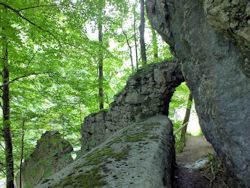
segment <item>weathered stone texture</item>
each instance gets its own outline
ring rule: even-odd
[[[173,129],[170,120],[165,116],[161,115],[150,118],[142,122],[139,122],[126,127],[116,133],[110,138],[103,143],[75,161],[59,172],[43,181],[41,184],[36,186],[36,188],[83,188],[105,187],[108,188],[159,188],[171,188],[172,186],[174,162],[175,160]]]
[[[215,28],[218,30],[228,34],[230,38],[231,37],[234,37],[238,44],[248,57],[249,60],[250,58],[250,1],[246,0],[205,0],[204,3],[204,7],[208,22]]]
[[[149,65],[143,69],[139,71],[129,79],[125,88],[121,93],[117,95],[109,110],[90,115],[85,120],[81,130],[82,138],[82,152],[84,153],[101,143],[108,138],[115,132],[120,129],[127,126],[132,123],[157,114],[168,114],[168,105],[171,97],[175,89],[183,80],[183,78],[179,68],[176,62],[164,62],[166,63]]]
[[[60,170],[72,162],[73,162],[71,155],[73,149],[69,142],[62,138],[61,134],[56,131],[49,131],[42,135],[41,140],[38,140],[37,145],[34,151],[30,156],[25,162],[22,169],[22,187],[27,188],[32,188],[36,185],[40,183],[46,178],[52,175]],[[17,188],[19,187],[19,178],[17,175],[16,180],[17,180],[16,185]]]
[[[231,172],[235,180],[235,187],[249,187],[250,183],[250,138],[249,140],[250,131],[249,127],[250,123],[250,71],[246,52],[249,45],[249,41],[241,38],[235,34],[231,37],[227,31],[222,30],[218,25],[222,27],[224,22],[220,15],[224,15],[225,10],[217,10],[217,22],[213,23],[214,18],[207,14],[212,11],[211,7],[219,7],[228,2],[233,3],[234,1],[222,1],[166,0],[147,0],[147,10],[149,18],[156,29],[172,47],[181,65],[182,72],[193,95],[196,103],[196,108],[202,129],[206,137],[211,143],[222,160]],[[249,15],[249,10],[239,8],[243,2],[249,6],[249,1],[239,1],[239,3],[232,6],[237,7],[240,15]],[[245,22],[249,17],[237,21],[244,26],[239,30],[250,27]],[[162,15],[168,15],[163,18]],[[246,51],[242,52],[245,47]],[[236,10],[235,7],[232,11]]]

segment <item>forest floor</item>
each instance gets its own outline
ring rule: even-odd
[[[186,145],[182,153],[177,154],[176,159],[177,163],[179,164],[186,165],[191,164],[202,158],[203,158],[209,155],[209,154],[213,154],[214,152],[212,145],[206,140],[204,136],[193,136],[187,135],[186,138]]]
[[[178,188],[221,188],[228,187],[225,182],[226,180],[226,176],[224,170],[218,162],[214,157],[215,153],[211,144],[206,140],[204,136],[194,136],[186,135],[186,145],[182,153],[177,154],[176,159],[177,164],[175,174],[175,187]]]

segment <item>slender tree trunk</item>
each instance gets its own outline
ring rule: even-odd
[[[25,129],[25,120],[23,116],[22,128],[21,139],[21,149],[20,162],[19,181],[20,181],[19,184],[19,188],[22,188],[22,168],[23,164],[24,152],[24,145]]]
[[[152,38],[153,48],[154,61],[157,61],[158,59],[158,45],[157,36],[155,30],[151,27],[152,34]]]
[[[187,125],[189,121],[191,113],[191,111],[193,100],[192,94],[190,92],[188,99],[186,110],[185,116],[183,121],[183,125],[185,125],[181,131],[181,136],[180,141],[181,145],[180,152],[182,152],[185,146],[186,142],[185,138],[186,140]]]
[[[137,36],[136,21],[136,5],[137,4],[133,5],[133,14],[134,20],[133,24],[134,34],[133,33],[134,39],[135,51],[136,65],[136,67],[137,71],[139,67],[138,56],[138,51]]]
[[[13,149],[11,131],[10,115],[10,111],[9,80],[9,71],[8,50],[8,42],[7,38],[5,34],[6,26],[5,28],[4,24],[7,23],[5,19],[6,18],[7,10],[4,6],[3,9],[3,14],[2,12],[3,17],[1,17],[2,21],[3,24],[1,30],[2,28],[1,34],[2,32],[2,55],[1,59],[2,63],[2,102],[3,122],[3,135],[5,146],[5,158],[6,178],[6,187],[9,188],[14,188],[14,166],[13,153]]]
[[[131,62],[132,73],[133,71],[134,73],[134,65],[133,60],[132,47],[129,42],[128,36],[127,35],[125,31],[123,31],[123,33],[125,37],[127,45],[129,49],[129,54]]]
[[[145,39],[144,35],[145,33],[145,12],[144,8],[145,10],[144,0],[140,0],[140,4],[141,10],[140,17],[141,21],[139,29],[140,31],[140,37],[141,53],[142,65],[144,66],[147,62],[146,52]]]
[[[6,170],[6,181],[7,179],[6,186],[8,188],[14,188],[14,168],[13,153],[13,149],[11,132],[10,113],[10,109],[9,80],[9,72],[8,51],[8,44],[6,36],[2,36],[3,43],[2,58],[2,68],[3,66],[2,75],[3,86],[2,89],[2,99],[3,105],[2,109],[3,113],[3,135],[5,143],[5,150]],[[2,31],[3,34],[5,29],[5,28],[3,26]]]
[[[103,109],[104,107],[104,95],[103,78],[103,48],[102,50],[103,44],[103,13],[102,15],[103,9],[103,0],[99,0],[99,4],[100,8],[99,7],[98,22],[98,40],[100,45],[99,49],[98,60],[98,76],[99,94],[99,109]]]

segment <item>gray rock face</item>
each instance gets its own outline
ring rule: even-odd
[[[249,1],[243,0],[235,1],[217,0],[213,1],[175,0],[147,0],[147,9],[148,15],[154,27],[172,47],[175,52],[181,66],[183,74],[193,94],[196,104],[196,108],[202,129],[206,137],[212,144],[219,156],[231,172],[235,182],[235,187],[249,187],[250,183],[250,141],[249,139],[250,131],[249,127],[250,123],[250,76],[249,61],[247,55],[249,43],[249,15]],[[237,29],[237,33],[231,35],[223,29],[228,27]],[[232,26],[235,15],[244,16],[236,21],[239,26]],[[230,17],[230,21],[226,20]]]
[[[126,127],[116,133],[110,138],[100,145],[66,167],[56,174],[44,180],[41,184],[36,186],[36,188],[83,188],[81,187],[89,188],[100,187],[111,188],[171,188],[173,177],[170,175],[173,174],[173,167],[175,155],[174,148],[174,141],[172,125],[169,119],[163,115],[150,118],[142,122],[139,122]]]
[[[98,145],[111,136],[115,132],[124,127],[126,127],[132,123],[158,114],[163,114],[167,115],[168,111],[168,106],[171,97],[175,89],[180,83],[184,81],[180,70],[176,62],[166,62],[161,64],[156,64],[150,65],[139,71],[129,79],[125,88],[121,93],[117,95],[114,102],[108,111],[104,111],[88,116],[85,120],[81,130],[82,138],[82,152],[85,153],[94,147]]]
[[[246,0],[230,0],[232,1],[224,0],[205,0],[204,3],[204,8],[207,18],[208,22],[215,28],[219,31],[221,31],[230,36],[227,37],[233,37],[238,42],[238,46],[240,46],[243,51],[248,57],[249,60],[250,58],[250,2]]]
[[[36,185],[40,183],[46,178],[52,175],[60,170],[67,165],[74,161],[71,156],[73,149],[69,142],[63,139],[59,132],[55,131],[49,131],[42,135],[41,140],[38,140],[36,148],[29,158],[25,162],[22,169],[23,174],[22,175],[22,187],[27,188],[32,188]],[[18,188],[19,186],[19,178],[17,175],[17,179],[16,186]]]

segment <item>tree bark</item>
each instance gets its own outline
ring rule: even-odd
[[[129,39],[125,31],[123,31],[123,33],[125,37],[127,45],[129,49],[129,53],[131,64],[132,72],[134,72],[134,65],[133,60],[132,47],[129,42]]]
[[[139,69],[138,54],[138,49],[137,38],[137,34],[136,30],[137,32],[136,25],[136,4],[134,4],[133,7],[133,12],[134,20],[133,24],[134,34],[134,38],[135,52],[136,63],[136,67],[137,71]]]
[[[25,120],[23,116],[22,128],[21,139],[21,149],[20,162],[19,181],[20,181],[19,184],[19,188],[22,188],[22,168],[23,164],[24,152],[24,145],[25,129]]]
[[[11,133],[10,112],[10,106],[9,77],[9,72],[8,51],[8,44],[6,36],[2,36],[3,38],[2,62],[2,68],[3,66],[2,75],[3,86],[2,89],[2,99],[3,105],[2,109],[3,115],[3,135],[5,143],[5,150],[6,170],[6,181],[7,179],[6,186],[8,188],[14,188],[14,169],[13,152],[12,137]],[[3,26],[2,28],[3,34],[5,29]]]
[[[146,52],[145,37],[144,38],[145,30],[145,14],[144,16],[145,11],[144,0],[140,0],[140,7],[141,11],[140,14],[140,19],[141,21],[139,29],[140,31],[140,37],[141,53],[142,65],[144,66],[147,62]]]
[[[186,110],[185,116],[183,121],[182,125],[185,125],[181,131],[180,144],[181,142],[180,152],[182,152],[185,146],[186,142],[185,138],[186,139],[187,126],[190,118],[192,105],[193,101],[193,98],[191,93],[190,92],[188,99]]]
[[[98,36],[99,46],[98,63],[98,78],[99,96],[99,108],[100,110],[104,108],[104,96],[103,79],[103,48],[102,50],[103,44],[103,18],[102,20],[103,14],[102,16],[103,8],[103,0],[99,0],[99,5],[98,22]]]
[[[157,36],[155,31],[152,27],[151,29],[152,33],[152,37],[153,49],[154,61],[157,61],[159,56],[158,53],[158,45]]]

